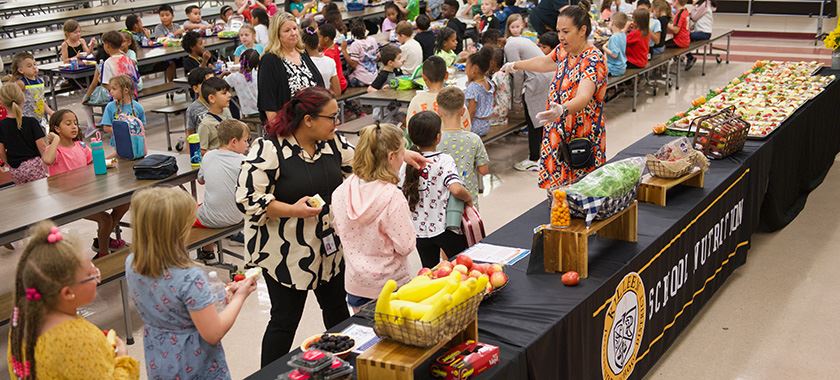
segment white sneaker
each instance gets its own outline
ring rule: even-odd
[[[539,165],[537,162],[527,159],[520,162],[519,162],[514,165],[514,169],[520,171],[536,171],[539,169]]]

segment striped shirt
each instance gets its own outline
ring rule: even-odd
[[[236,196],[239,207],[245,214],[245,248],[250,257],[249,262],[267,270],[270,276],[283,285],[298,290],[316,289],[320,285],[340,273],[343,259],[339,241],[332,226],[332,217],[330,207],[332,193],[352,171],[351,164],[355,148],[341,137],[317,143],[314,155],[310,157],[300,146],[294,137],[279,137],[277,141],[260,138],[254,142],[242,166]],[[284,217],[270,219],[265,211],[273,200],[293,204],[303,197],[319,194],[326,202],[320,215],[308,218]],[[335,252],[329,252],[327,248],[334,241]]]

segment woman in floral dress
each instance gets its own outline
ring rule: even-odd
[[[557,20],[557,29],[561,44],[549,55],[507,64],[501,69],[509,73],[521,70],[533,72],[548,72],[555,71],[555,77],[549,87],[548,106],[546,111],[537,115],[538,119],[545,124],[540,155],[539,186],[546,189],[551,189],[572,184],[605,162],[606,147],[605,124],[603,108],[607,82],[607,70],[603,53],[586,41],[591,31],[591,23],[587,8],[579,5],[562,8]],[[574,170],[558,154],[561,141],[568,142],[576,138],[586,138],[592,142],[594,159],[594,165]]]

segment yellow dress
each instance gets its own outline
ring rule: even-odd
[[[139,379],[139,364],[137,360],[127,356],[115,357],[114,348],[108,343],[101,329],[81,317],[58,324],[39,337],[36,342],[35,349],[36,375],[38,379]],[[16,379],[11,362],[11,357],[7,356],[10,379]]]

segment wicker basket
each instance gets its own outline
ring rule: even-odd
[[[688,131],[695,130],[694,141],[694,147],[702,152],[707,157],[711,159],[721,159],[739,151],[743,148],[750,128],[750,124],[737,115],[734,106],[730,106],[716,113],[699,117],[692,121]]]
[[[664,145],[655,153],[646,155],[646,166],[651,174],[656,177],[663,178],[679,178],[692,172],[695,167],[699,168],[705,172],[709,164],[708,160],[701,152],[694,149],[692,141],[685,137],[681,137]]]
[[[478,307],[484,296],[484,290],[450,309],[436,319],[430,322],[414,320],[376,313],[375,317],[374,330],[379,337],[393,340],[407,345],[421,347],[430,347],[450,339],[465,328],[472,321],[476,318]]]

